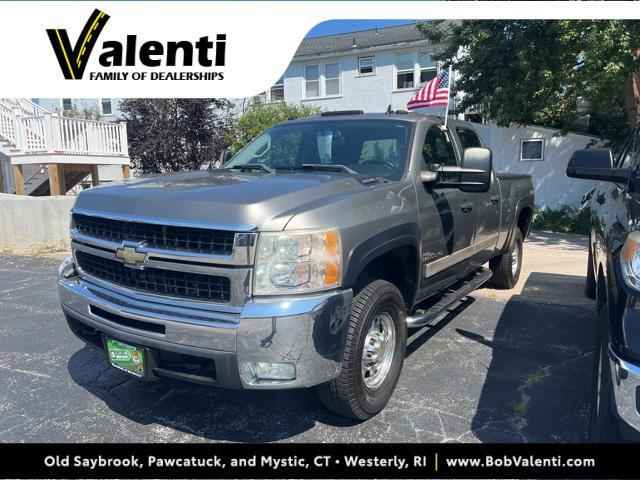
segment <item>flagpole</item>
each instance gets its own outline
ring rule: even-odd
[[[448,92],[447,105],[445,110],[444,127],[445,128],[447,128],[447,121],[448,117],[449,103],[451,95],[452,85],[452,67],[450,64],[449,69],[449,74],[448,81],[449,85]]]

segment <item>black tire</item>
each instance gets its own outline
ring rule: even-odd
[[[518,281],[522,267],[523,249],[523,238],[520,229],[516,227],[511,244],[506,252],[491,259],[489,265],[493,273],[491,283],[495,288],[504,289],[510,289],[514,287]],[[514,257],[517,262],[515,270],[513,269],[514,261]]]
[[[382,280],[375,280],[362,289],[354,298],[351,311],[341,372],[337,378],[318,387],[319,397],[326,407],[338,414],[352,419],[365,420],[377,414],[385,407],[394,391],[403,365],[406,349],[407,328],[405,318],[405,306],[403,298],[397,287],[390,283]],[[367,385],[363,376],[362,367],[363,352],[365,340],[375,321],[382,314],[387,322],[391,322],[395,330],[395,340],[390,365],[380,384],[372,388]]]
[[[588,298],[592,299],[596,299],[596,281],[593,266],[593,259],[591,247],[589,245],[588,258],[587,273],[585,285],[585,294]]]
[[[621,442],[617,416],[612,412],[615,405],[613,398],[613,380],[609,363],[608,352],[609,337],[608,314],[608,307],[604,285],[599,285],[597,289],[598,303],[598,314],[599,332],[594,355],[592,390],[589,429],[589,441],[597,443],[608,442]]]

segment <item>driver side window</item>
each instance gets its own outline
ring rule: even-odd
[[[432,126],[428,131],[426,135],[422,153],[424,162],[423,168],[432,165],[457,166],[458,162],[451,142],[446,133],[437,126]]]

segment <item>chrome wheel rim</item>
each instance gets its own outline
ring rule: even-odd
[[[516,242],[514,246],[514,249],[512,255],[512,266],[511,264],[512,275],[515,276],[518,270],[519,265],[520,249],[520,244]]]
[[[362,377],[365,384],[369,389],[374,389],[380,386],[384,381],[390,371],[394,355],[396,338],[393,319],[389,313],[383,312],[376,316],[365,338],[362,356]]]

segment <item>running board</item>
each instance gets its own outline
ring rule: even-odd
[[[416,328],[425,326],[440,315],[452,305],[466,296],[489,280],[492,276],[492,271],[486,268],[482,268],[456,283],[444,293],[436,303],[426,309],[418,309],[413,315],[406,317],[406,323],[409,328]]]

